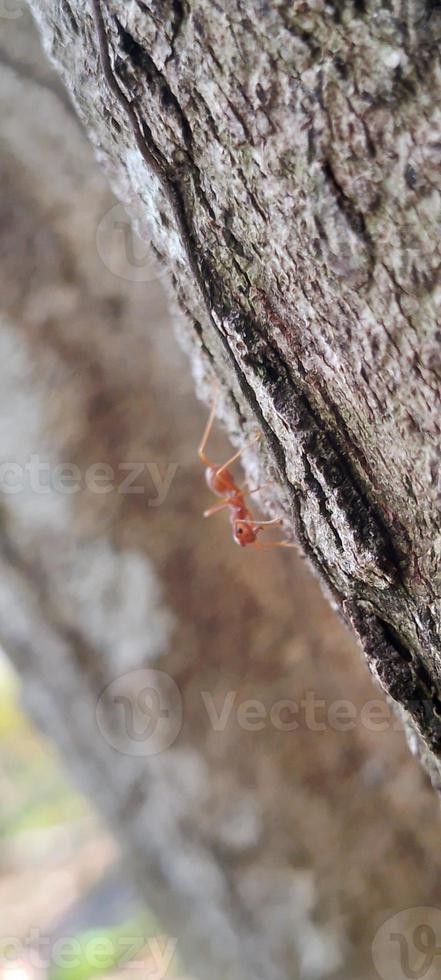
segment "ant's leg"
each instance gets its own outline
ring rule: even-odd
[[[281,547],[288,548],[295,548],[296,544],[287,540],[275,542],[265,542],[263,543],[259,542],[255,542],[254,545],[255,549],[264,551],[265,550],[269,550],[273,548]]]
[[[218,475],[231,466],[235,462],[239,459],[243,452],[261,438],[261,434],[259,431],[253,440],[246,444],[236,453],[220,467],[218,469]]]
[[[198,455],[201,461],[207,466],[213,465],[207,457],[205,453],[205,449],[214,421],[216,411],[218,396],[218,390],[215,395],[207,422],[198,451]]]
[[[225,499],[225,500],[215,505],[202,513],[204,517],[209,517],[218,512],[228,507],[229,505],[229,500]]]
[[[272,484],[271,482],[267,482],[255,488],[249,490],[247,489],[243,492],[247,485],[246,481],[239,487],[242,497],[244,498],[256,493],[266,488]]]
[[[281,526],[283,522],[282,519],[275,518],[267,521],[247,520],[240,520],[235,523],[246,524],[250,526],[254,526],[259,528],[263,527],[272,526]]]

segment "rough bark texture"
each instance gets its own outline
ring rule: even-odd
[[[0,637],[23,677],[26,702],[41,725],[56,738],[81,783],[105,814],[137,872],[141,890],[178,943],[178,952],[197,978],[216,980],[374,980],[371,940],[382,921],[403,907],[439,904],[440,859],[436,801],[393,720],[374,731],[360,721],[362,707],[376,696],[353,643],[294,554],[238,552],[221,518],[204,525],[200,515],[209,500],[194,453],[206,414],[196,412],[184,364],[169,331],[160,289],[117,278],[104,268],[95,247],[96,229],[114,203],[97,172],[75,118],[52,74],[41,65],[24,16],[7,22],[1,49],[2,182],[1,395],[9,425],[2,432],[2,460],[23,463],[35,452],[53,468],[59,462],[120,464],[131,460],[180,465],[162,506],[147,506],[157,493],[147,479],[143,495],[31,493],[2,495]],[[436,499],[430,471],[436,455],[436,350],[429,305],[434,302],[435,210],[436,96],[434,38],[438,14],[408,5],[404,13],[347,7],[338,19],[329,7],[163,3],[113,3],[104,14],[113,71],[134,105],[129,111],[99,67],[96,23],[87,4],[35,4],[48,48],[61,66],[113,179],[143,229],[152,222],[157,249],[174,263],[179,295],[196,328],[183,328],[203,393],[213,369],[224,382],[220,407],[239,446],[258,424],[266,436],[261,458],[247,457],[252,476],[269,467],[280,482],[268,494],[267,507],[291,515],[305,551],[352,617],[387,690],[414,715],[423,700],[427,713],[415,722],[433,745],[437,663]],[[96,701],[110,682],[141,667],[161,669],[177,682],[183,707],[183,727],[166,752],[138,758],[113,749],[96,726]],[[328,708],[350,698],[357,715],[350,731],[301,715],[299,729],[245,729],[236,711],[251,698],[270,708],[284,698],[307,701],[309,691]],[[235,704],[223,728],[206,708],[210,695],[220,716],[231,691]],[[117,710],[108,703],[108,724],[118,740]],[[137,148],[140,125],[150,150]],[[214,439],[215,457],[226,452]]]
[[[388,693],[403,707],[435,756],[441,748],[439,458],[440,414],[439,234],[440,206],[440,13],[437,5],[419,0],[360,3],[171,2],[33,2],[47,47],[63,73],[117,189],[129,203],[141,229],[152,228],[155,248],[172,266],[180,301],[193,323],[193,347],[197,370],[213,366],[229,392],[229,427],[242,442],[249,426],[257,421],[265,436],[266,453],[278,474],[285,512],[305,553],[317,567],[359,635],[371,667]]]

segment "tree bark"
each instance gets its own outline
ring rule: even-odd
[[[140,229],[151,234],[157,251],[170,264],[179,300],[194,328],[187,332],[197,376],[217,374],[229,396],[224,414],[239,445],[256,422],[265,436],[259,462],[277,474],[274,513],[282,508],[295,537],[358,634],[372,670],[420,734],[434,779],[441,745],[440,659],[439,408],[440,344],[438,307],[439,233],[439,42],[441,19],[437,6],[419,2],[331,4],[171,2],[43,3],[32,1],[48,49],[62,72],[118,192],[128,202]]]
[[[150,473],[142,472],[143,495],[91,492],[82,478],[80,494],[10,493],[2,495],[0,637],[22,676],[26,703],[41,726],[56,739],[79,781],[105,815],[137,873],[141,891],[178,943],[178,953],[200,980],[267,980],[327,978],[372,980],[371,945],[378,926],[396,909],[439,903],[438,813],[423,774],[403,748],[401,733],[391,718],[376,728],[362,720],[375,695],[349,635],[323,601],[298,555],[235,550],[221,517],[202,523],[208,496],[195,452],[206,415],[197,412],[157,285],[133,283],[105,269],[95,246],[96,230],[114,206],[55,78],[40,67],[22,18],[8,24],[15,39],[1,51],[3,159],[1,396],[12,421],[2,458],[22,465],[36,452],[51,468],[69,460],[84,474],[96,463],[146,462],[179,468],[160,507]],[[429,315],[436,293],[426,271],[435,261],[436,39],[437,11],[345,8],[339,17],[326,6],[123,3],[95,8],[79,2],[33,3],[47,46],[62,72],[117,191],[128,202],[135,221],[169,263],[186,321],[176,314],[201,394],[210,400],[213,375],[223,382],[219,408],[238,447],[261,428],[262,448],[245,456],[250,477],[261,482],[270,470],[275,484],[261,498],[271,515],[281,512],[339,606],[357,624],[370,664],[419,732],[432,772],[437,767],[433,714],[437,672],[436,540],[437,502],[430,467],[436,457],[436,345]],[[171,715],[171,743],[155,754],[122,752],[118,706],[105,693],[117,679],[119,696],[131,699],[138,669],[152,669],[176,683],[182,711]],[[329,716],[342,701],[357,717],[346,729]],[[213,455],[222,460],[225,448],[213,433]],[[97,725],[97,703],[105,708],[104,727]]]

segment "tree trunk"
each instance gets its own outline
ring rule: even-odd
[[[441,16],[437,6],[419,2],[331,4],[173,2],[43,3],[32,0],[46,44],[69,85],[119,195],[128,201],[141,230],[151,228],[156,249],[171,265],[180,302],[193,325],[192,346],[196,372],[220,377],[229,396],[225,417],[240,444],[256,421],[265,436],[260,460],[278,474],[275,510],[282,508],[295,537],[356,629],[374,674],[410,718],[434,756],[440,752],[440,577],[439,384],[441,359],[438,308],[440,182],[439,47]]]
[[[2,396],[14,422],[3,458],[23,467],[36,451],[50,468],[72,460],[83,475],[103,460],[122,483],[121,465],[142,462],[142,493],[105,493],[82,482],[80,493],[9,493],[3,496],[0,637],[23,676],[26,701],[42,726],[56,737],[80,781],[106,815],[137,869],[141,889],[173,936],[195,976],[214,980],[371,979],[370,947],[377,928],[392,909],[437,903],[439,868],[435,805],[391,718],[380,728],[363,722],[363,709],[375,698],[350,637],[319,598],[297,555],[234,550],[221,517],[202,523],[208,497],[194,453],[204,422],[192,403],[185,367],[167,330],[159,289],[117,273],[106,239],[122,214],[102,222],[115,206],[94,171],[78,128],[56,82],[32,65],[28,76],[6,90],[2,111],[7,142],[2,199],[9,230],[4,247]],[[263,440],[244,456],[251,481],[274,480],[261,499],[270,516],[284,513],[286,534],[292,534],[359,635],[370,666],[400,710],[436,782],[438,778],[439,575],[437,257],[439,121],[438,10],[410,3],[402,8],[211,2],[32,2],[47,47],[65,78],[114,186],[141,232],[168,263],[180,304],[179,331],[190,353],[199,392],[210,401],[214,376],[222,382],[218,409],[239,448],[260,428]],[[135,705],[139,669],[169,715],[155,742],[124,739],[117,702]],[[10,126],[9,109],[25,88],[26,122]],[[328,720],[346,695],[353,723]],[[19,70],[7,45],[6,79]],[[20,35],[25,18],[7,23]],[[223,455],[215,432],[213,455]]]

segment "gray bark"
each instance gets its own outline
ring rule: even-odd
[[[33,2],[46,44],[64,76],[119,193],[128,202],[141,230],[151,229],[155,247],[171,266],[179,299],[194,327],[190,341],[198,373],[215,371],[229,394],[228,426],[240,442],[256,422],[265,435],[261,463],[276,471],[280,493],[274,496],[304,553],[317,568],[359,636],[373,673],[410,719],[435,757],[441,748],[440,655],[439,300],[439,42],[441,19],[437,6],[415,2],[354,4],[178,3],[41,3]]]
[[[178,951],[196,977],[237,980],[327,977],[372,980],[371,943],[381,921],[402,907],[439,903],[438,823],[435,801],[393,722],[375,733],[359,720],[362,707],[375,696],[351,638],[324,603],[298,556],[235,551],[222,518],[203,525],[201,513],[209,501],[194,451],[205,420],[192,403],[186,367],[168,330],[161,293],[107,274],[95,249],[96,228],[113,204],[54,77],[30,61],[24,78],[5,41],[2,200],[8,231],[2,253],[2,399],[13,421],[2,458],[24,462],[35,452],[51,464],[73,460],[83,472],[91,463],[139,460],[180,464],[169,494],[160,507],[148,506],[151,484],[142,496],[90,494],[6,495],[2,501],[1,639],[23,676],[25,700],[40,724],[56,738],[79,781],[106,816],[135,868],[142,892],[178,943]],[[263,5],[112,3],[103,12],[113,80],[101,70],[96,22],[87,3],[33,3],[47,46],[62,72],[117,191],[159,253],[167,258],[186,322],[176,315],[201,394],[210,399],[213,374],[223,381],[219,408],[238,447],[260,427],[263,447],[245,458],[252,481],[274,477],[262,500],[270,515],[281,512],[339,606],[355,622],[371,666],[420,734],[429,767],[436,770],[438,729],[435,723],[438,654],[436,433],[437,349],[435,322],[436,219],[437,139],[436,9],[363,10]],[[159,669],[177,682],[183,709],[183,727],[167,750],[138,758],[119,751],[97,729],[96,706],[106,686],[121,675],[128,696],[133,670]],[[358,713],[350,732],[304,723],[288,733],[272,724],[248,732],[235,710],[252,698],[270,709],[283,698],[305,700],[311,690],[328,707],[347,697]],[[206,710],[211,696],[218,715],[231,691],[236,705],[223,729]],[[23,19],[6,24],[21,52],[29,45]],[[110,736],[119,741],[118,724],[107,703]],[[10,120],[10,103],[20,106],[16,123]],[[225,453],[214,434],[214,455]]]

